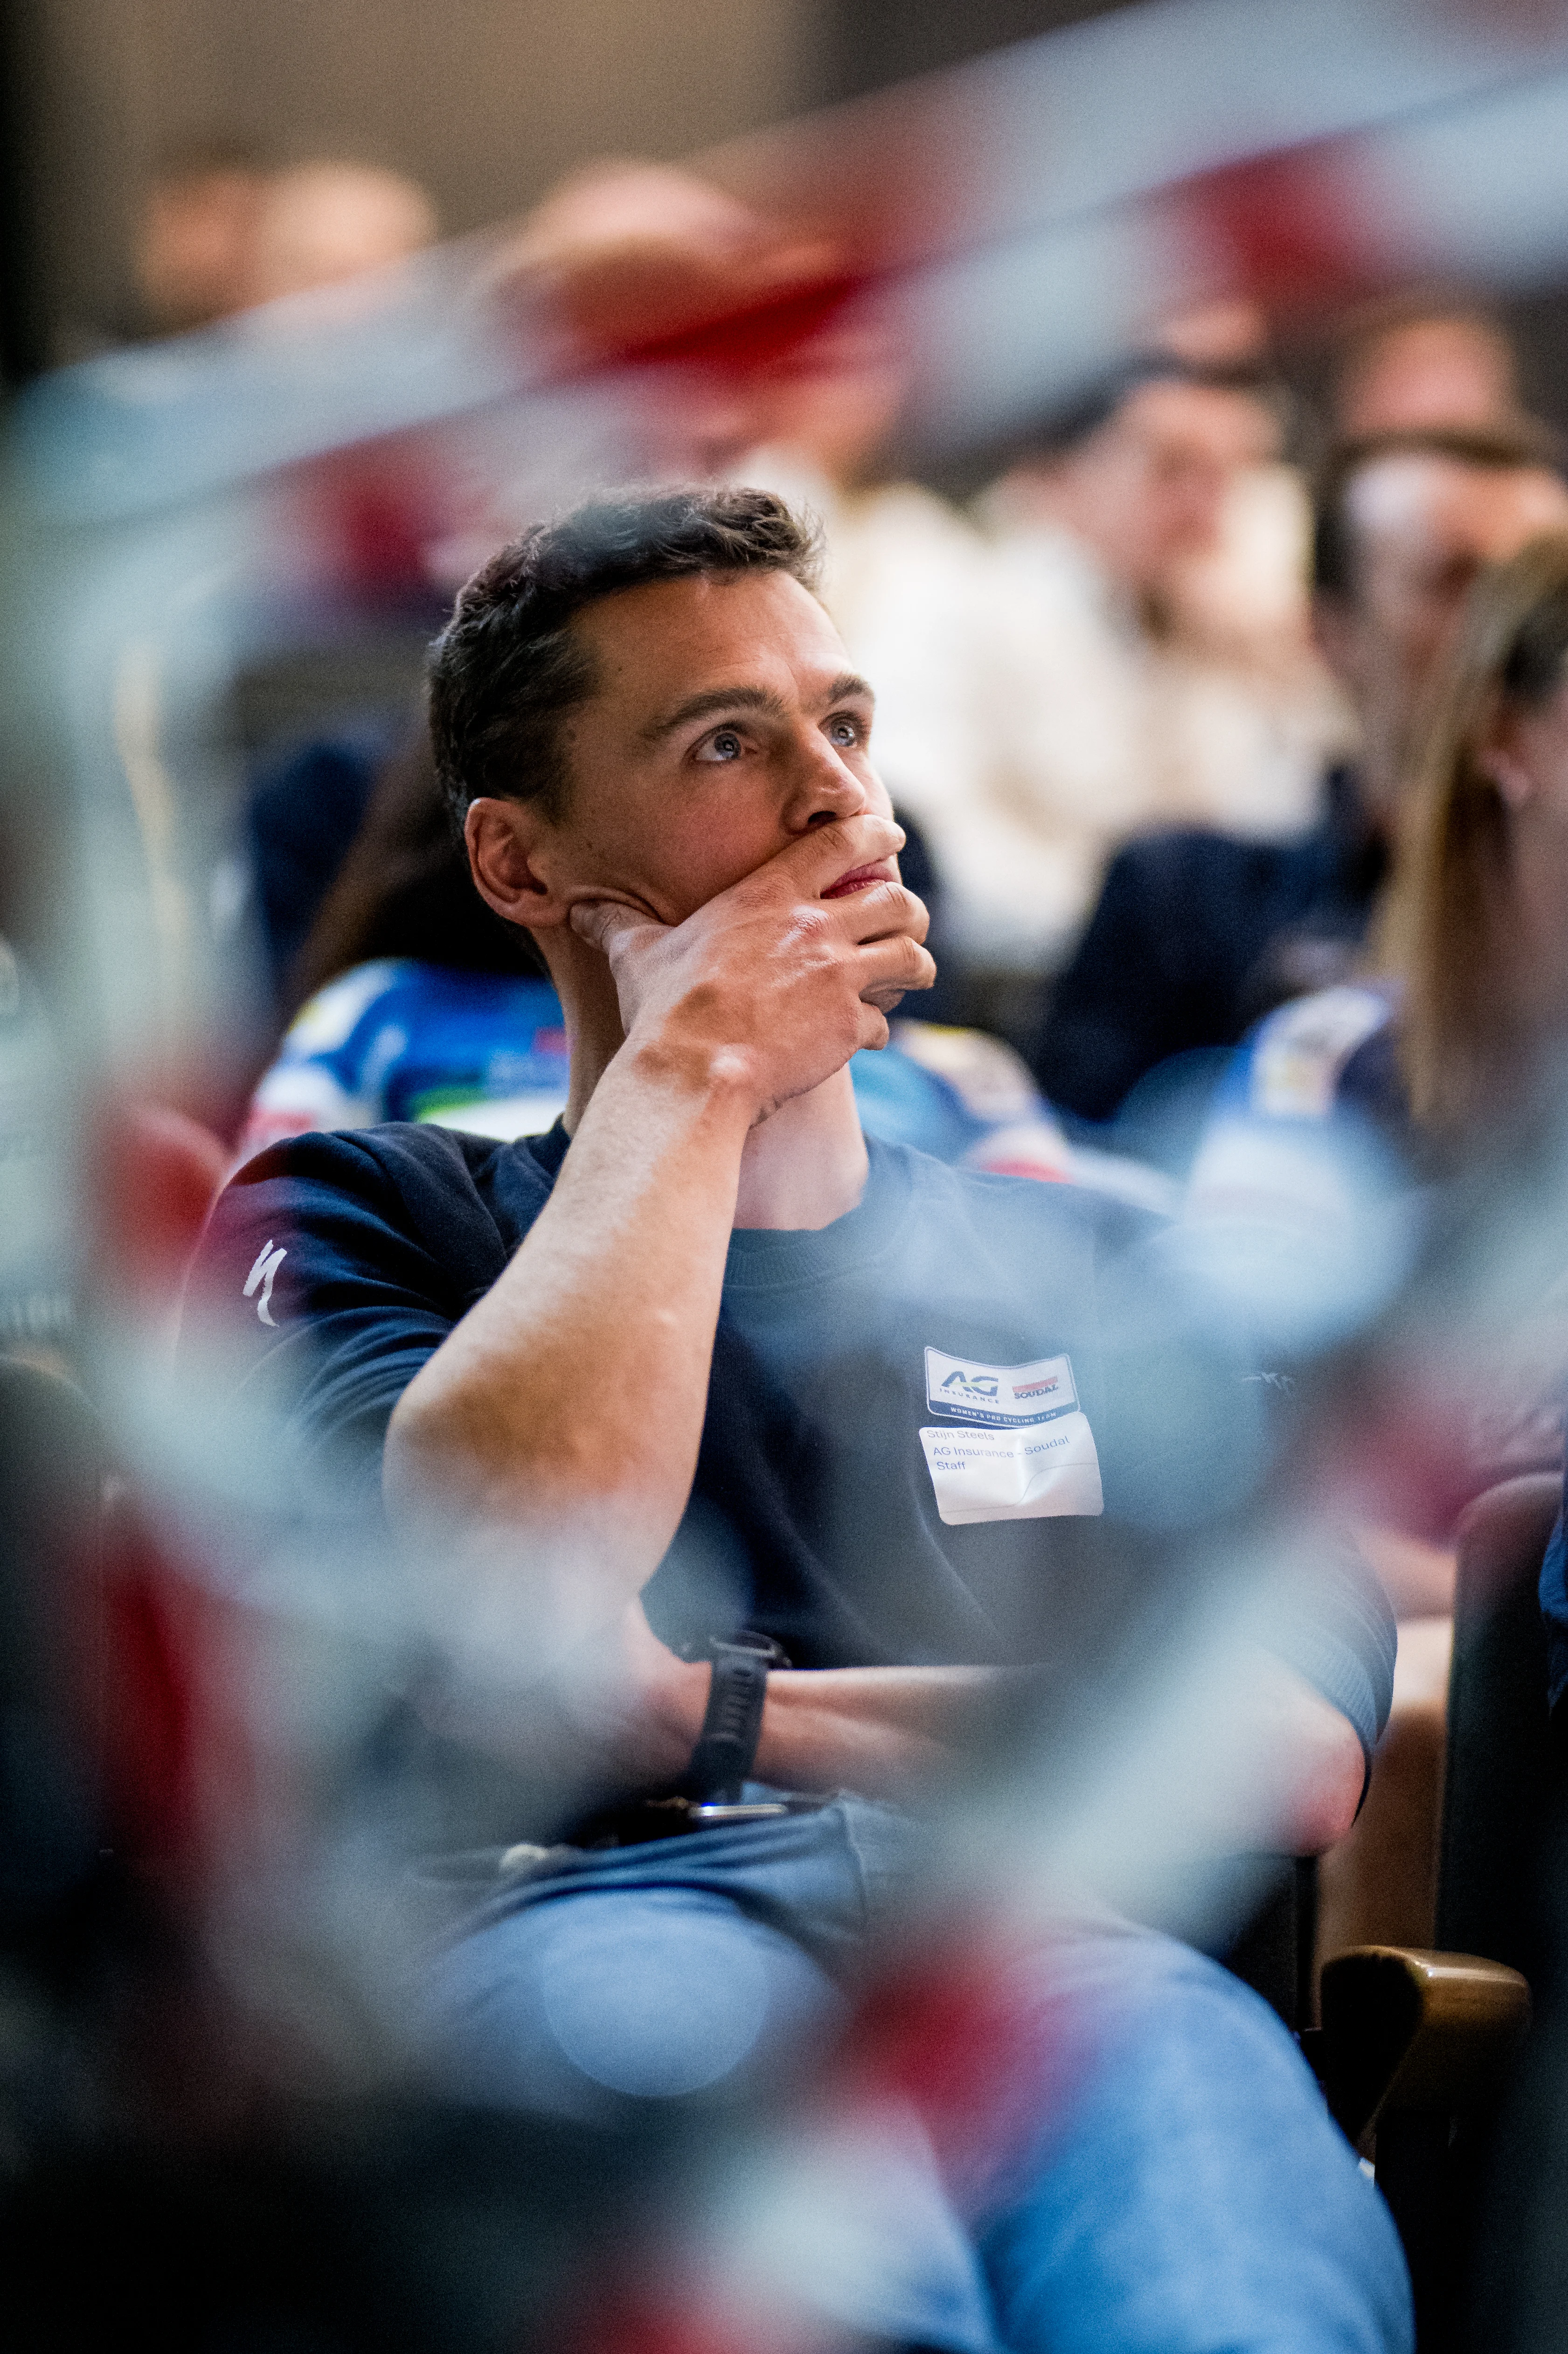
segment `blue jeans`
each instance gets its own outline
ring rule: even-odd
[[[1007,2126],[991,2150],[948,2147],[914,2104],[906,2129],[882,2117],[874,2158],[827,2186],[816,2236],[763,2252],[832,2323],[874,2337],[966,2354],[1108,2354],[1409,2349],[1414,2335],[1404,2258],[1387,2211],[1333,2123],[1292,2041],[1266,2005],[1215,1964],[1167,1938],[1107,1921],[1081,1923],[1053,1936],[1022,1967],[1049,2031],[1007,2061]],[[434,1987],[434,2035],[449,2078],[477,2098],[617,2125],[660,2102],[729,2104],[800,2073],[800,2056],[830,2050],[872,1928],[920,1868],[921,1832],[906,1817],[852,1797],[815,1812],[596,1853],[556,1850],[533,1879],[494,1897],[440,1958]]]

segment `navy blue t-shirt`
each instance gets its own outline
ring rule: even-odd
[[[869,1143],[869,1181],[859,1206],[821,1231],[737,1231],[731,1238],[695,1482],[681,1531],[643,1596],[654,1629],[681,1649],[745,1622],[775,1636],[800,1668],[907,1663],[1036,1664],[1073,1693],[1127,1663],[1182,1614],[1215,1527],[1253,1493],[1269,1458],[1268,1389],[1162,1275],[1159,1222],[1084,1189],[960,1171],[908,1149]],[[497,1280],[545,1204],[568,1149],[563,1129],[510,1144],[418,1124],[292,1139],[245,1165],[218,1203],[194,1277],[242,1352],[240,1390],[281,1421],[302,1461],[364,1486],[365,1509],[376,1509],[381,1440],[397,1398],[468,1309]],[[1388,1707],[1393,1633],[1381,1594],[1349,1568],[1283,1648],[1372,1744]]]

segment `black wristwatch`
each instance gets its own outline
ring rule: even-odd
[[[733,1805],[740,1802],[742,1787],[751,1769],[760,1734],[768,1675],[774,1667],[789,1667],[789,1657],[773,1638],[747,1628],[730,1638],[709,1642],[712,1678],[705,1721],[679,1794],[699,1803]]]

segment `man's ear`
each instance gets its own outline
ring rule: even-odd
[[[561,926],[567,920],[567,902],[557,895],[547,876],[551,863],[546,843],[549,829],[536,803],[481,796],[469,804],[463,829],[475,888],[493,911],[507,920],[533,929]]]

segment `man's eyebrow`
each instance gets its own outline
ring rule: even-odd
[[[691,697],[647,725],[641,732],[645,740],[652,744],[694,721],[726,712],[756,711],[771,717],[787,716],[786,705],[775,692],[757,686],[741,685],[705,691]],[[824,699],[829,705],[851,699],[875,700],[870,684],[857,673],[845,673],[833,679]]]
[[[785,705],[774,692],[760,687],[742,685],[705,691],[691,697],[647,725],[641,732],[645,739],[653,743],[695,720],[727,711],[757,711],[772,717],[785,716]]]

